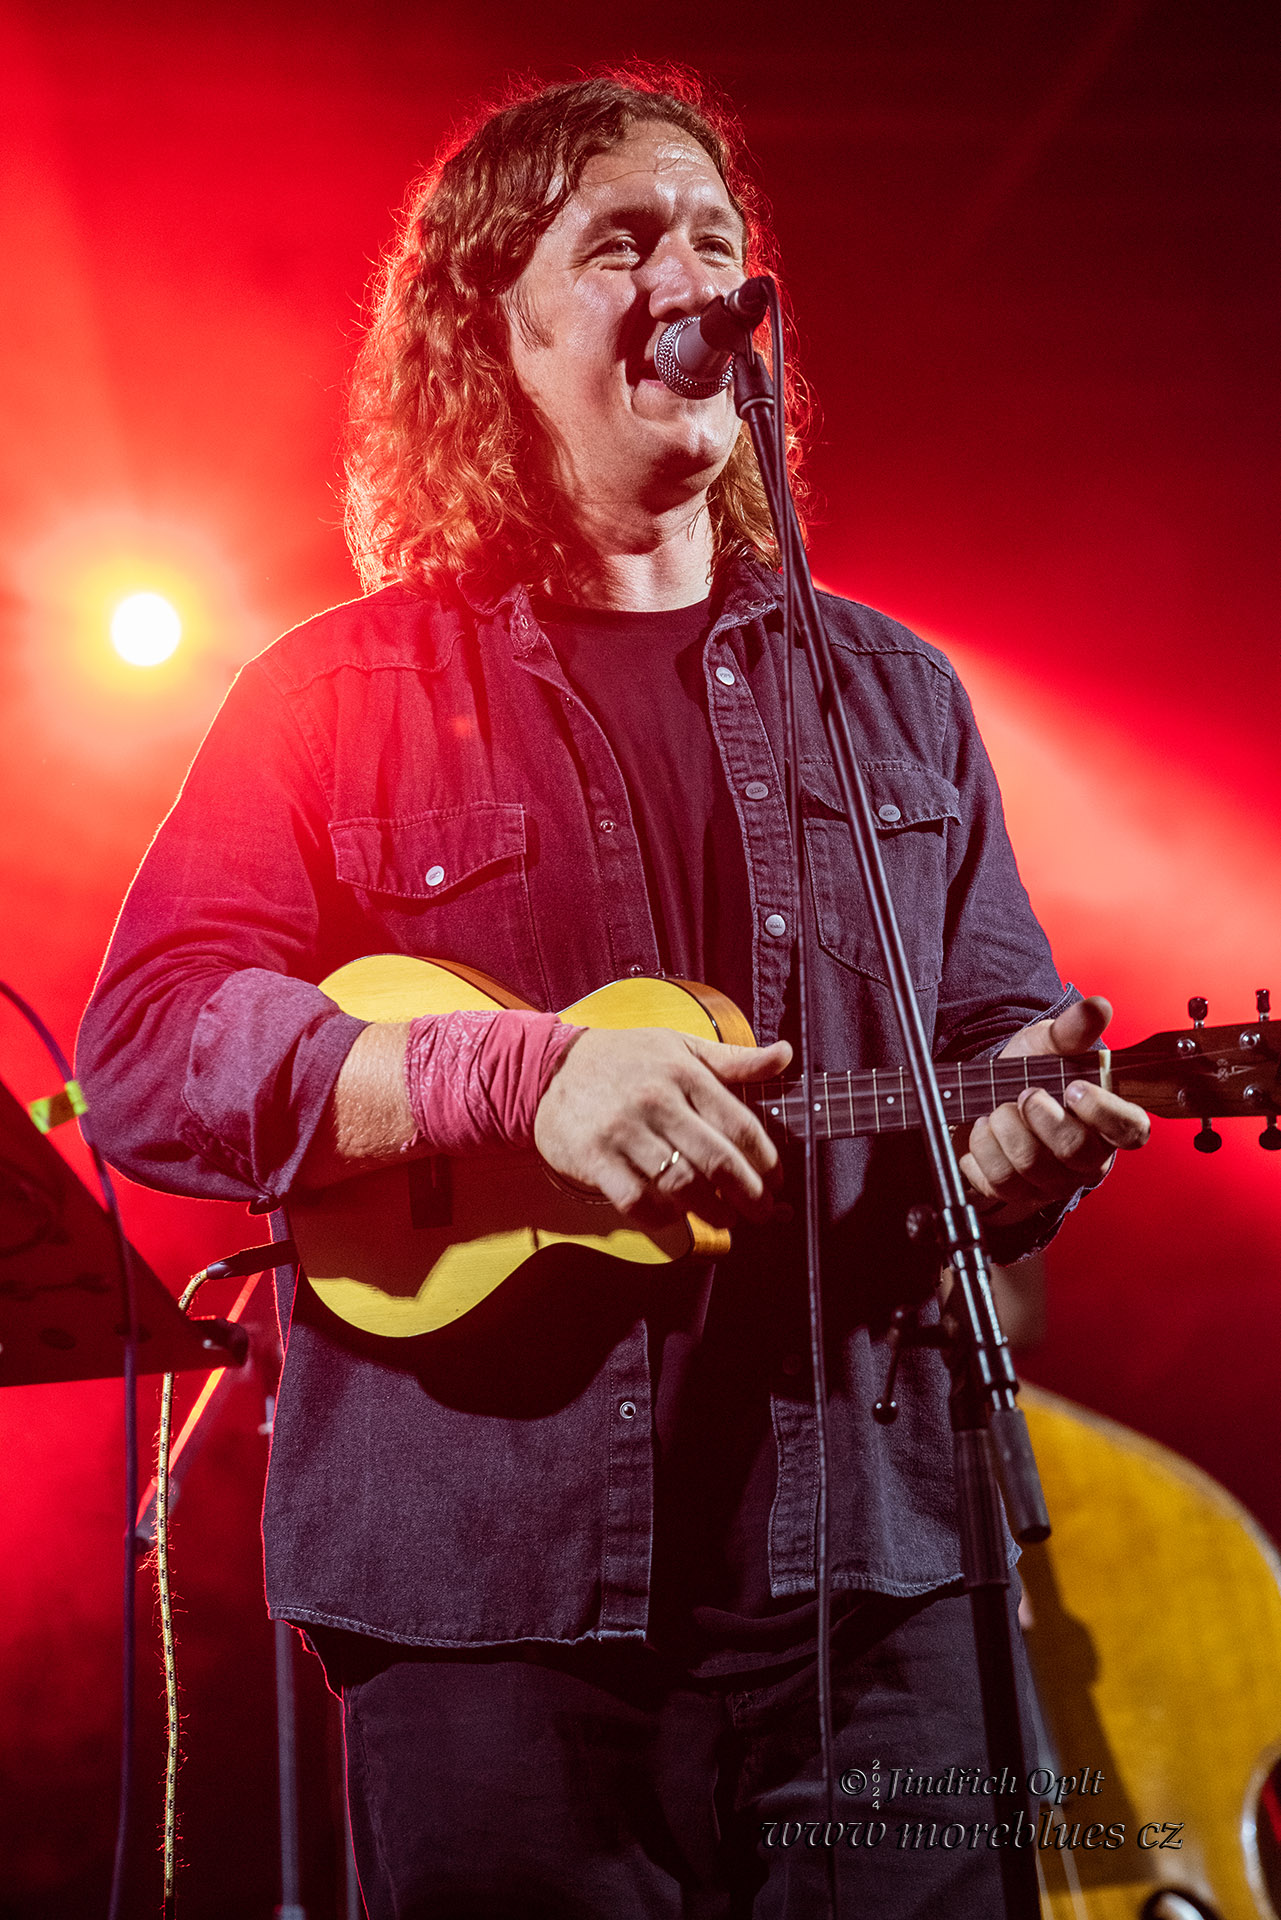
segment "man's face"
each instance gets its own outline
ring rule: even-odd
[[[728,391],[706,400],[683,400],[664,387],[654,371],[654,349],[665,327],[739,285],[744,279],[742,222],[710,157],[691,137],[669,123],[640,123],[621,144],[587,162],[578,188],[545,234],[506,301],[513,371],[548,432],[559,478],[571,501],[590,507],[665,509],[700,496],[720,472],[732,449],[739,426]]]

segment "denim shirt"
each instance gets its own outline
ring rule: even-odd
[[[100,1144],[128,1175],[161,1189],[276,1206],[288,1193],[361,1022],[340,1011],[314,984],[358,954],[389,951],[468,962],[540,1008],[562,1008],[611,979],[659,970],[639,847],[622,778],[606,736],[569,686],[520,586],[494,599],[389,587],[288,633],[240,673],[132,887],[81,1031],[79,1062]],[[268,1601],[274,1614],[432,1647],[645,1635],[654,1483],[646,1305],[684,1283],[678,1269],[603,1269],[593,1254],[550,1249],[455,1326],[422,1339],[373,1341],[334,1319],[302,1279],[292,1302],[264,1510]],[[927,1031],[939,1059],[978,1058],[1067,999],[1019,880],[992,772],[962,689],[945,657],[893,621],[860,605],[822,600]],[[814,1058],[818,1068],[899,1064],[902,1048],[813,693],[797,672],[807,876],[798,899],[785,801],[778,579],[764,567],[738,562],[726,570],[704,654],[708,713],[743,835],[750,889],[755,1033],[767,1042],[786,1024],[798,915],[812,927]],[[909,1353],[900,1374],[898,1423],[874,1424],[889,1313],[901,1298],[925,1298],[936,1273],[903,1231],[905,1209],[926,1190],[917,1138],[905,1133],[823,1147],[834,1587],[912,1596],[958,1577],[945,1366],[936,1351]],[[767,1546],[775,1598],[810,1592],[817,1489],[802,1266],[794,1236],[761,1245],[777,1269],[771,1408],[779,1471]],[[1038,1218],[991,1247],[998,1259],[1029,1251],[1055,1224]]]

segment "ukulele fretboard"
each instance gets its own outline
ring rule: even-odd
[[[1032,1056],[936,1066],[944,1113],[955,1124],[990,1113],[1031,1086],[1044,1087],[1061,1101],[1070,1082],[1083,1079],[1098,1084],[1110,1058],[1105,1050],[1080,1056]],[[817,1138],[842,1138],[907,1130],[920,1124],[920,1107],[906,1068],[885,1068],[855,1071],[819,1072],[812,1076],[813,1131]],[[788,1138],[801,1138],[805,1131],[805,1104],[799,1080],[769,1082],[744,1092],[749,1105],[774,1129]]]

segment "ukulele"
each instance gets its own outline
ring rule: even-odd
[[[330,1311],[366,1333],[403,1339],[435,1332],[476,1307],[542,1247],[578,1245],[629,1263],[664,1264],[687,1256],[724,1257],[731,1236],[690,1214],[653,1233],[636,1228],[601,1200],[556,1185],[537,1153],[504,1151],[459,1157],[423,1156],[288,1200],[290,1229],[306,1279]],[[1203,1002],[1191,1033],[1160,1033],[1133,1047],[1067,1056],[1032,1056],[936,1066],[944,1110],[958,1123],[989,1113],[1030,1086],[1044,1086],[1060,1099],[1072,1079],[1094,1081],[1162,1117],[1201,1119],[1198,1147],[1218,1146],[1210,1117],[1259,1115],[1267,1119],[1262,1144],[1281,1146],[1277,1123],[1281,1023],[1271,1025],[1263,994],[1254,1026],[1205,1027]],[[364,1020],[396,1022],[459,1010],[530,1009],[487,976],[459,964],[377,954],[352,961],[321,982],[322,991],[346,1011]],[[597,1029],[656,1027],[732,1044],[755,1044],[750,1025],[726,995],[691,981],[641,977],[612,982],[561,1012],[566,1023]],[[919,1124],[919,1107],[905,1068],[873,1068],[812,1074],[813,1132],[819,1140],[905,1131]],[[738,1093],[779,1140],[803,1137],[805,1118],[798,1078],[739,1088]]]

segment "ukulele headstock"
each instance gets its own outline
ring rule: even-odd
[[[1257,1022],[1206,1027],[1207,1002],[1198,996],[1189,1000],[1190,1031],[1157,1033],[1135,1047],[1115,1051],[1111,1057],[1112,1089],[1159,1117],[1197,1119],[1203,1123],[1193,1143],[1202,1151],[1215,1151],[1222,1141],[1209,1124],[1210,1117],[1257,1117],[1267,1122],[1259,1143],[1271,1151],[1281,1147],[1277,1118],[1281,1103],[1281,1024],[1270,1021],[1270,992],[1261,988],[1256,995]]]

